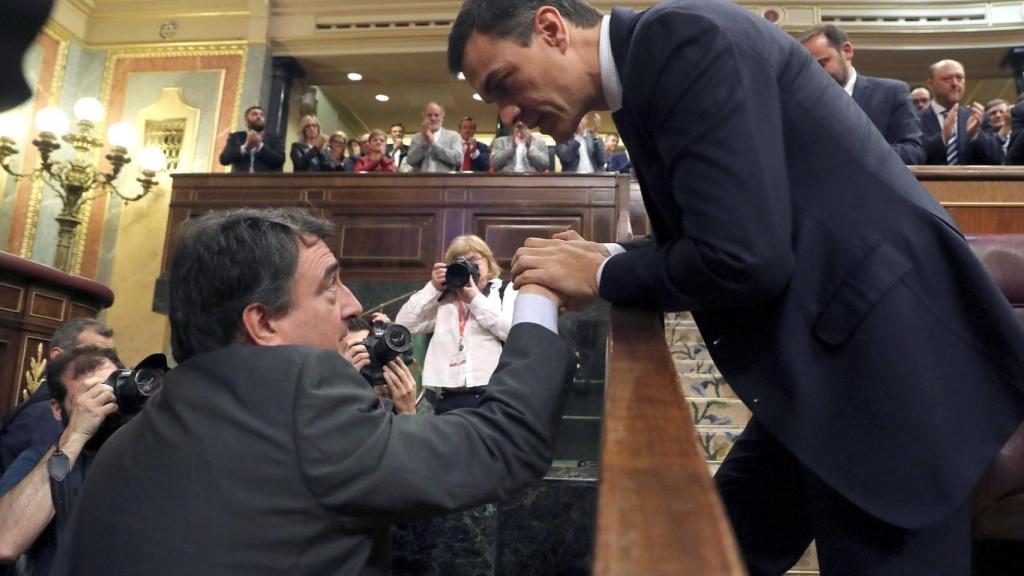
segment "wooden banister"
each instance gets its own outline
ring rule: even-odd
[[[735,541],[704,457],[700,452],[692,417],[667,346],[661,320],[652,312],[612,307],[609,324],[605,406],[603,420],[601,474],[593,574],[597,576],[656,575],[739,575],[746,574]]]

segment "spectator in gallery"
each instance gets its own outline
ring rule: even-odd
[[[422,377],[422,384],[436,395],[432,401],[436,415],[458,408],[476,407],[496,367],[511,326],[516,293],[510,282],[500,280],[501,270],[489,246],[476,235],[464,235],[454,239],[448,247],[443,262],[434,263],[428,283],[403,305],[396,317],[396,322],[405,326],[415,335],[433,334],[426,352]],[[471,274],[464,286],[452,286],[447,283],[457,275],[448,273],[448,267],[476,267],[476,275]]]
[[[348,138],[344,131],[337,131],[332,133],[329,139],[327,153],[328,151],[328,165],[326,170],[340,172],[345,171],[346,151]]]
[[[364,133],[356,140],[350,140],[349,146],[352,151],[349,157],[346,161],[345,167],[345,171],[350,172],[355,171],[355,163],[364,155],[368,152],[368,146],[370,134],[368,133]]]
[[[1002,165],[1004,160],[1003,150],[995,136],[981,129],[984,117],[984,107],[979,103],[961,102],[966,90],[966,73],[962,63],[948,59],[937,62],[930,67],[928,85],[934,96],[930,106],[921,112],[920,119],[928,165]]]
[[[385,152],[385,143],[388,136],[381,130],[375,129],[370,132],[368,142],[366,146],[366,152],[355,162],[353,172],[384,172],[391,173],[396,172],[396,167],[392,159],[387,156]]]
[[[605,155],[606,161],[602,169],[603,171],[627,174],[631,172],[631,163],[625,150],[617,151],[620,141],[618,134],[614,133],[609,133],[604,137]]]
[[[986,104],[985,111],[987,124],[984,128],[994,134],[1002,148],[1005,154],[1009,144],[1009,138],[1011,131],[1011,109],[1008,102],[1003,99],[993,99]]]
[[[919,85],[912,88],[910,93],[912,105],[916,113],[920,114],[924,110],[930,107],[932,100],[932,92],[925,86]]]
[[[403,123],[395,123],[390,128],[391,145],[389,143],[385,151],[394,162],[396,168],[401,169],[403,166],[407,157],[409,148],[404,142],[405,128]]]
[[[487,172],[490,166],[490,162],[489,158],[490,152],[487,145],[476,140],[475,136],[477,128],[477,122],[471,117],[467,116],[460,121],[459,128],[459,133],[462,140],[463,154],[462,171],[467,172]]]
[[[293,143],[290,152],[290,156],[293,166],[294,172],[316,172],[329,170],[331,160],[328,148],[328,138],[322,132],[318,119],[312,115],[306,115],[300,121],[300,129],[298,141]]]
[[[821,24],[806,31],[801,39],[803,46],[822,67],[846,92],[868,116],[893,149],[907,166],[923,164],[925,160],[920,123],[911,103],[908,86],[902,81],[859,74],[853,64],[854,48],[846,33],[841,27],[831,24]]]
[[[420,132],[413,136],[408,155],[408,162],[414,171],[427,173],[460,171],[463,158],[463,149],[459,133],[443,128],[443,122],[446,114],[442,106],[435,102],[431,102],[424,108],[423,119]]]
[[[547,145],[540,133],[532,133],[524,123],[516,121],[511,135],[499,137],[492,141],[491,152],[491,165],[494,171],[499,172],[525,173],[544,172],[550,168],[550,162]]]
[[[603,142],[587,129],[588,120],[586,116],[579,123],[573,138],[567,142],[556,145],[555,152],[561,162],[563,172],[586,173],[593,173],[605,164],[605,147]]]
[[[265,131],[265,111],[259,106],[251,106],[244,114],[247,130],[230,133],[219,158],[220,165],[231,166],[231,173],[281,172],[285,161],[283,142],[273,134]]]
[[[1024,97],[1013,107],[1011,114],[1011,131],[1006,156],[1006,164],[1015,166],[1024,165]]]

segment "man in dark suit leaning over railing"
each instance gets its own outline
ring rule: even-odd
[[[541,477],[550,467],[554,432],[575,358],[557,331],[557,310],[563,301],[550,290],[534,285],[519,293],[512,326],[498,366],[478,407],[427,418],[384,411],[370,385],[337,350],[348,332],[347,321],[363,309],[342,282],[337,259],[323,239],[334,232],[330,224],[297,210],[241,210],[211,214],[187,223],[171,262],[169,295],[172,345],[178,364],[146,409],[110,439],[91,467],[70,533],[62,541],[54,574],[238,575],[245,574],[375,575],[389,573],[390,522],[438,514],[504,498]],[[385,366],[385,380],[412,385],[412,375],[398,358]]]
[[[717,473],[716,481],[751,575],[783,574],[816,538],[822,574],[899,574],[962,575],[970,572],[970,490],[1024,416],[1024,330],[946,212],[917,181],[869,119],[793,38],[772,24],[726,0],[669,0],[640,13],[620,8],[605,17],[580,0],[466,0],[449,36],[449,69],[463,73],[485,101],[496,103],[505,124],[520,120],[564,142],[589,110],[610,110],[632,158],[654,234],[653,238],[609,246],[581,241],[571,232],[552,240],[532,239],[514,256],[513,273],[517,286],[546,285],[578,305],[599,297],[617,305],[666,311],[691,310],[718,368],[754,415]]]

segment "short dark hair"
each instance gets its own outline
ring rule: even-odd
[[[400,127],[403,131],[403,133],[406,129],[403,123],[393,123],[389,128],[389,130],[394,128],[395,127]]]
[[[272,314],[284,313],[292,306],[291,291],[298,264],[299,244],[311,237],[322,239],[335,234],[334,225],[299,208],[278,208],[274,209],[242,209],[210,213],[185,223],[178,237],[171,265],[169,283],[169,311],[174,358],[180,363],[197,354],[224,348],[239,340],[242,328],[242,312],[249,304],[262,304]]]
[[[265,111],[261,106],[257,105],[253,105],[246,109],[244,115],[243,113],[243,117],[247,117],[249,112],[257,109],[264,112],[265,114]]]
[[[350,332],[365,330],[370,331],[371,327],[368,321],[362,317],[358,316],[352,316],[347,322],[347,327]]]
[[[460,120],[459,125],[461,128],[461,124],[465,122],[469,122],[475,128],[477,128],[477,123],[473,117],[469,116],[465,116]]]
[[[67,385],[64,378],[77,378],[99,367],[105,359],[110,361],[118,368],[123,368],[124,364],[119,358],[115,349],[101,346],[83,346],[72,349],[46,364],[46,379],[50,390],[51,398],[55,400],[63,407],[63,403],[67,395]]]
[[[833,24],[819,24],[805,31],[799,40],[802,45],[817,36],[823,34],[829,43],[838,53],[842,53],[842,48],[845,43],[849,42],[848,36],[844,29]]]
[[[63,350],[70,350],[76,347],[81,334],[89,331],[94,332],[103,337],[108,338],[113,338],[114,332],[110,327],[97,320],[90,318],[75,318],[64,323],[58,326],[51,338],[47,350],[47,354],[55,348],[60,348]]]
[[[539,9],[545,6],[554,7],[566,21],[580,28],[591,28],[600,24],[602,13],[582,0],[465,0],[453,25],[449,36],[448,51],[448,66],[451,73],[456,74],[461,71],[464,58],[466,45],[474,32],[498,39],[514,38],[521,46],[528,46],[532,38],[534,16]]]

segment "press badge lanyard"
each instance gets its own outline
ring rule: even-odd
[[[465,309],[465,315],[463,315],[465,304],[459,301],[457,305],[458,317],[458,323],[459,338],[458,351],[462,352],[464,348],[463,342],[465,330],[469,317],[469,311]]]

